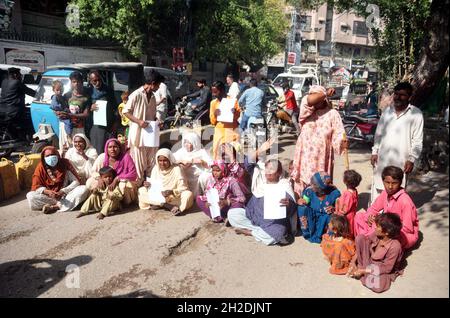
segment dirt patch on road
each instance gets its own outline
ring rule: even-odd
[[[161,259],[161,264],[166,265],[174,261],[177,256],[184,254],[197,249],[201,247],[206,245],[211,238],[215,236],[225,232],[225,227],[220,224],[208,222],[204,225],[196,228],[182,239],[178,243],[171,247],[170,246],[168,254]]]
[[[128,288],[135,290],[140,288],[140,285],[133,280],[141,276],[145,276],[145,281],[147,281],[149,277],[155,276],[157,272],[157,269],[145,269],[139,270],[140,264],[134,264],[128,271],[112,277],[105,282],[104,282],[102,286],[94,290],[87,290],[83,296],[89,298],[93,297],[97,298],[104,297],[111,297],[114,292]]]
[[[32,229],[16,232],[11,234],[0,238],[0,245],[3,244],[4,244],[10,241],[16,240],[22,237],[28,236],[32,233],[42,228],[38,227],[37,227]]]
[[[191,297],[198,293],[200,289],[200,285],[201,281],[207,279],[209,284],[215,285],[215,281],[210,278],[208,278],[200,269],[193,270],[186,276],[183,279],[175,281],[173,285],[165,282],[162,286],[162,290],[165,291],[166,297],[176,298],[181,297]]]
[[[50,259],[62,256],[65,251],[72,249],[77,246],[84,244],[89,241],[96,237],[100,229],[105,226],[98,226],[90,231],[80,234],[76,236],[70,240],[62,243],[40,255],[34,257],[35,259],[46,258],[50,258]]]

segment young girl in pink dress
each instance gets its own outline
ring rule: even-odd
[[[351,237],[355,237],[354,230],[354,218],[357,210],[358,204],[358,192],[356,188],[358,187],[360,183],[362,178],[360,174],[354,170],[348,170],[344,172],[343,179],[344,184],[347,186],[347,190],[343,192],[341,196],[338,200],[336,204],[336,213],[344,216],[348,219],[350,233]]]

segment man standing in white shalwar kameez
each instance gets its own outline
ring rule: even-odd
[[[403,180],[402,187],[406,188],[407,180],[407,175],[413,170],[415,161],[418,160],[421,154],[423,141],[423,128],[424,122],[423,115],[420,109],[410,104],[413,89],[411,85],[405,81],[396,85],[394,89],[393,104],[383,112],[377,127],[372,152],[371,163],[374,169],[373,181],[371,195],[371,202],[373,202],[384,189],[381,173],[384,168],[391,165],[396,166],[404,170],[405,176]]]

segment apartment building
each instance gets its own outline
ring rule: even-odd
[[[302,43],[302,61],[307,62],[318,62],[325,68],[332,66],[340,66],[352,71],[359,69],[368,69],[373,72],[374,69],[368,65],[375,44],[366,25],[366,19],[348,11],[339,13],[326,3],[316,10],[298,12],[300,17],[300,31]]]

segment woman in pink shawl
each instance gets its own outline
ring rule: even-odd
[[[292,177],[295,182],[295,192],[299,194],[308,186],[312,176],[318,171],[325,171],[328,175],[333,176],[334,158],[336,154],[340,155],[347,146],[344,136],[345,131],[343,125],[342,120],[338,112],[332,108],[327,99],[327,95],[335,94],[332,89],[327,90],[321,86],[315,85],[310,88],[309,94],[303,97],[300,109],[299,122],[301,126],[301,132],[297,141],[294,158]]]
[[[204,213],[210,217],[212,217],[210,209],[210,205],[207,201],[207,193],[212,189],[216,189],[219,196],[219,200],[218,204],[220,209],[220,216],[214,217],[213,221],[217,223],[223,222],[227,215],[229,209],[236,208],[243,208],[245,204],[246,200],[245,196],[235,178],[229,175],[228,166],[223,160],[216,160],[211,166],[212,170],[212,174],[207,181],[205,192],[205,194],[197,196],[196,201],[198,206]]]
[[[98,172],[102,167],[110,166],[116,171],[117,175],[112,184],[115,187],[118,183],[120,191],[121,191],[124,197],[121,203],[126,206],[137,200],[137,171],[133,160],[127,151],[118,139],[112,138],[105,142],[104,153],[99,155],[93,165],[91,172],[91,176],[86,183],[89,189],[93,189],[102,185]]]

